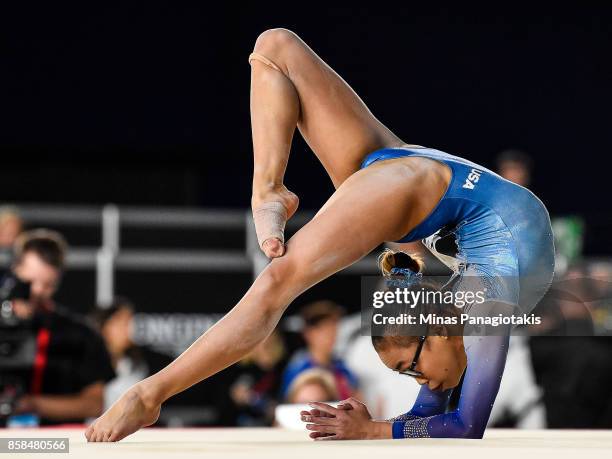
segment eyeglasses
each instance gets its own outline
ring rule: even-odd
[[[417,348],[412,362],[409,368],[405,370],[399,372],[400,374],[411,377],[415,378],[423,376],[422,372],[415,370],[415,368],[418,362],[419,357],[423,347],[423,345],[426,339],[426,336],[420,336]]]

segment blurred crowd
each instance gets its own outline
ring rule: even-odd
[[[117,297],[110,305],[94,307],[88,315],[81,315],[54,300],[65,268],[68,245],[60,233],[46,229],[28,229],[16,208],[0,208],[0,251],[10,258],[10,269],[4,274],[0,292],[3,296],[0,347],[0,421],[11,426],[87,422],[107,409],[127,388],[168,364],[173,358],[133,342],[132,330],[136,307],[128,298]],[[557,275],[554,286],[538,308],[543,315],[551,318],[529,336],[513,336],[502,385],[489,422],[492,426],[542,428],[612,428],[612,338],[593,336],[610,324],[609,309],[611,269],[609,264],[584,264],[580,258],[583,225],[577,217],[554,218],[557,251]],[[267,426],[290,423],[279,416],[279,407],[318,401],[335,401],[353,396],[365,401],[374,417],[389,418],[409,410],[420,388],[416,382],[384,367],[367,337],[360,334],[361,319],[359,314],[346,315],[346,308],[324,298],[303,306],[298,315],[299,329],[290,331],[282,325],[244,359],[223,372],[223,383],[218,385],[210,424],[229,426]],[[531,185],[533,162],[527,154],[509,149],[498,156],[497,169],[501,176],[527,187]],[[27,283],[25,294],[15,287]],[[17,342],[30,344],[18,348]]]

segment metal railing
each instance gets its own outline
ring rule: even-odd
[[[120,206],[109,204],[100,206],[47,205],[17,204],[20,214],[29,227],[61,226],[88,227],[98,229],[101,245],[92,247],[71,247],[67,257],[67,269],[95,269],[96,302],[102,306],[111,304],[114,294],[115,270],[155,271],[160,270],[226,272],[251,272],[254,279],[269,261],[259,249],[251,211],[220,209],[151,208]],[[245,250],[201,249],[184,249],[136,248],[121,247],[121,231],[126,228],[139,228],[144,230],[177,229],[237,230],[244,231]],[[373,274],[377,271],[374,257],[370,256],[340,272],[351,274]],[[287,224],[287,232],[294,232],[308,222],[315,214],[303,212],[296,214]],[[7,268],[11,260],[9,254],[0,252],[0,266]]]

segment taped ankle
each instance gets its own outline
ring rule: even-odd
[[[287,211],[284,205],[280,202],[276,201],[272,201],[263,204],[253,211],[253,215],[259,246],[263,247],[264,242],[272,238],[277,238],[284,244],[284,231],[287,218]]]

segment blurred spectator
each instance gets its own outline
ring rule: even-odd
[[[13,245],[23,228],[23,221],[17,209],[13,207],[4,206],[6,207],[0,207],[0,250],[8,251],[12,250]]]
[[[559,216],[551,217],[555,246],[555,273],[562,274],[574,263],[578,261],[582,253],[585,230],[585,223],[582,217],[577,215]],[[533,160],[529,155],[519,150],[509,149],[499,154],[497,158],[497,170],[501,176],[524,187],[530,187],[533,167]]]
[[[220,407],[221,424],[226,425],[251,426],[271,426],[274,420],[274,411],[278,401],[282,372],[287,362],[284,344],[279,332],[275,331],[259,345],[244,359],[228,371],[230,407]]]
[[[276,407],[275,414],[275,425],[288,429],[303,431],[304,425],[300,416],[300,411],[311,409],[307,404],[314,401],[336,402],[341,398],[338,393],[337,386],[334,376],[330,371],[319,368],[312,368],[302,372],[293,380],[288,389],[285,404],[281,404]]]
[[[297,352],[292,358],[283,376],[281,395],[286,398],[288,389],[294,379],[304,371],[313,368],[325,368],[333,374],[339,397],[343,399],[356,395],[357,383],[356,378],[341,359],[334,356],[333,352],[338,332],[339,321],[343,311],[341,307],[330,301],[318,301],[305,306],[301,312],[304,327],[302,333],[307,348]]]
[[[131,339],[131,323],[134,313],[134,308],[130,301],[126,298],[119,297],[114,300],[110,306],[104,308],[100,307],[95,309],[91,316],[95,325],[96,325],[105,341],[108,350],[110,354],[112,365],[116,368],[122,359],[132,357],[135,347]]]
[[[497,158],[497,169],[499,174],[508,180],[525,187],[529,187],[531,183],[531,176],[533,165],[532,157],[522,151],[513,149],[509,149],[500,153]]]
[[[594,326],[590,310],[583,301],[587,290],[592,290],[590,283],[583,275],[584,286],[577,282],[568,283],[570,276],[575,276],[572,266],[579,262],[581,256],[585,227],[583,219],[577,216],[551,218],[555,241],[555,269],[556,281],[533,312],[542,317],[542,325],[531,330],[538,336],[532,336],[529,341],[529,350],[536,380],[543,390],[543,401],[546,413],[546,423],[549,428],[608,428],[612,426],[612,364],[609,356],[612,349],[612,343],[609,337],[593,337]],[[497,162],[500,175],[522,186],[529,186],[531,181],[532,159],[524,153],[516,150],[509,150],[500,154]],[[508,397],[511,402],[505,409],[506,413],[493,410],[492,419],[494,424],[501,425],[508,422],[508,408],[518,404]],[[534,414],[533,408],[538,404],[526,404],[518,413]],[[498,397],[496,408],[502,399]]]
[[[127,298],[117,297],[109,307],[97,308],[90,314],[90,318],[103,337],[110,355],[112,364],[116,374],[115,378],[106,384],[104,394],[105,409],[109,407],[130,387],[171,362],[171,357],[134,344],[132,340],[131,328],[134,315],[134,308],[132,304]]]
[[[287,402],[293,404],[305,404],[316,401],[336,401],[340,399],[333,373],[326,370],[318,368],[313,368],[303,372],[295,378],[288,388],[287,395]]]
[[[541,316],[543,324],[531,333],[540,333],[530,339],[531,353],[537,381],[543,387],[548,428],[612,428],[612,338],[608,336],[593,336],[599,326],[605,328],[606,320],[601,317],[610,311],[609,280],[592,278],[589,264],[574,268],[563,278],[554,284],[534,312]]]
[[[67,245],[63,237],[57,232],[45,229],[36,229],[22,234],[16,241],[14,247],[14,257],[13,271],[22,280],[30,283],[30,299],[31,311],[42,310],[53,310],[55,306],[53,297],[59,287],[65,264]]]
[[[59,285],[64,266],[65,255],[67,246],[62,236],[54,231],[40,229],[22,233],[15,243],[13,272],[19,279],[30,283],[30,299],[26,302],[18,302],[14,314],[22,321],[31,323],[31,331],[36,334],[37,349],[33,369],[33,376],[29,391],[18,400],[15,412],[32,414],[39,417],[41,425],[65,422],[83,422],[86,418],[98,416],[102,413],[104,383],[114,377],[109,357],[101,337],[81,319],[53,301],[53,297]]]

